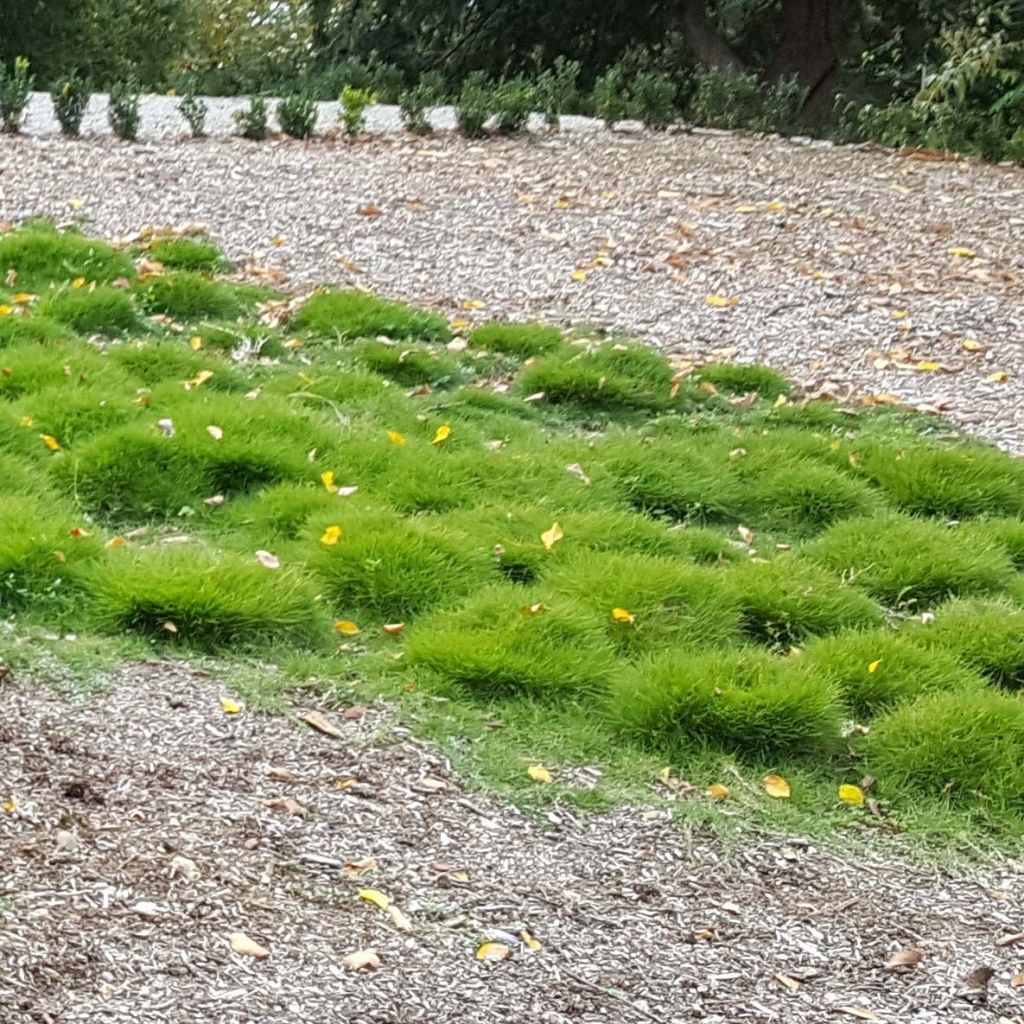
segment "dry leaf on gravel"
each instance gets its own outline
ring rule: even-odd
[[[381,962],[378,954],[372,949],[365,949],[356,951],[345,956],[342,960],[343,965],[350,971],[369,970],[375,970],[380,968]]]
[[[921,962],[923,958],[923,953],[918,949],[913,947],[910,947],[893,952],[883,965],[885,969],[889,970],[897,968],[913,966]]]
[[[392,922],[397,929],[404,932],[408,932],[412,930],[412,924],[410,920],[404,912],[399,907],[392,903],[388,906],[387,910]]]
[[[864,1020],[878,1022],[883,1020],[875,1012],[870,1009],[865,1007],[849,1006],[840,1006],[835,1008],[835,1012],[844,1014]]]
[[[476,960],[493,962],[500,961],[507,959],[511,956],[511,948],[504,943],[498,942],[487,942],[476,948]]]
[[[355,705],[343,710],[342,717],[347,721],[358,721],[362,719],[366,712],[366,708],[361,705]]]
[[[268,958],[270,954],[268,950],[241,931],[231,933],[228,937],[231,950],[236,954],[262,960]]]
[[[295,815],[304,815],[308,812],[305,807],[292,797],[278,797],[264,802],[264,806],[268,809],[273,811]]]
[[[320,711],[314,710],[300,716],[300,720],[304,722],[314,730],[332,738],[338,739],[343,737],[343,732]]]
[[[241,713],[243,709],[243,705],[231,698],[225,697],[220,697],[220,704],[225,714],[234,715]]]
[[[386,911],[391,904],[390,898],[378,889],[359,889],[358,894],[359,898],[376,906],[381,909]]]
[[[1015,945],[1024,941],[1024,931],[1006,934],[1000,937],[996,941],[996,946],[1001,947],[1006,947]]]

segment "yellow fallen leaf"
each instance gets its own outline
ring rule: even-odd
[[[858,786],[850,784],[839,785],[838,793],[839,801],[850,806],[859,807],[863,806],[865,798],[862,790]]]
[[[985,380],[994,383],[1006,383],[1009,379],[1009,374],[1004,371],[997,371],[986,376]]]
[[[963,351],[974,352],[984,351],[984,347],[981,342],[980,342],[975,339],[965,339],[962,343]]]
[[[120,536],[115,536],[107,542],[105,546],[112,549],[125,546],[126,542],[124,538]]]
[[[332,546],[337,544],[342,534],[342,530],[340,526],[334,525],[329,525],[320,538],[320,542],[327,546]]]
[[[1,809],[8,813],[12,813],[19,808],[16,800],[8,800],[0,804]]]
[[[330,492],[336,492],[337,488],[335,480],[335,475],[333,471],[327,470],[321,474],[320,478],[326,490]]]
[[[382,629],[386,634],[394,636],[398,635],[406,628],[406,624],[403,622],[399,622],[395,623],[390,623],[382,625]]]
[[[737,525],[737,532],[743,542],[748,545],[754,544],[754,532],[744,525]]]
[[[85,203],[85,199],[83,198],[76,197],[68,200],[68,204],[71,208],[75,209],[79,209],[83,207]]]
[[[236,954],[251,957],[262,960],[270,956],[269,951],[242,932],[233,932],[228,937],[231,950]]]
[[[521,610],[524,615],[530,616],[540,614],[548,611],[547,605],[541,602],[534,603],[522,606]]]
[[[553,548],[554,544],[563,539],[564,533],[559,523],[555,522],[549,529],[541,534],[541,539],[545,548],[549,550]]]
[[[388,430],[387,433],[388,440],[392,443],[400,446],[405,444],[405,437],[400,432],[393,430]]]
[[[865,1007],[849,1006],[837,1006],[836,1012],[846,1014],[864,1020],[875,1022],[881,1022],[882,1019],[870,1009]]]
[[[32,427],[34,424],[34,419],[30,416],[24,415],[19,418],[19,424],[26,427]]]
[[[451,426],[446,424],[438,427],[433,438],[431,443],[435,445],[442,443],[450,437],[452,432]]]
[[[406,932],[412,931],[412,923],[404,912],[396,905],[390,904],[387,909],[393,924],[398,930]]]
[[[571,280],[578,283],[584,282],[587,278],[587,272],[582,269],[577,269],[572,272],[570,276]]]
[[[221,697],[220,702],[222,708],[225,713],[230,715],[239,714],[243,709],[243,705],[231,698]]]
[[[532,765],[527,768],[527,775],[534,781],[540,783],[548,783],[552,782],[552,776],[549,770],[542,765]]]
[[[193,378],[182,383],[185,390],[190,390],[201,386],[215,375],[211,370],[202,370]]]
[[[69,534],[71,537],[76,539],[90,536],[89,532],[80,527],[74,527],[69,530]]]
[[[203,340],[201,336],[196,335],[191,337],[189,343],[191,350],[198,351],[203,348]]]
[[[626,624],[631,624],[635,622],[635,615],[631,613],[626,609],[621,607],[614,607],[611,611],[611,616],[614,621]]]
[[[13,307],[7,304],[0,304],[0,316],[5,316],[9,315],[13,313]]]
[[[353,971],[366,970],[375,970],[379,968],[381,964],[379,956],[374,950],[370,949],[356,951],[342,958],[342,963],[346,969]]]
[[[878,671],[879,668],[882,663],[882,659],[878,659],[873,661],[868,664],[867,669],[869,673],[873,674]]]
[[[475,299],[465,299],[461,304],[461,308],[469,310],[481,309],[485,307],[485,303],[481,300]]]
[[[738,206],[737,205],[735,212],[742,214],[749,214],[757,212],[757,208],[755,205],[747,204],[743,204]]]
[[[61,446],[58,440],[53,435],[47,434],[41,434],[40,437],[45,446],[52,451],[60,450]]]
[[[459,331],[464,330],[471,326],[470,321],[460,317],[455,317],[449,323],[449,327],[454,331]]]
[[[925,360],[917,363],[915,369],[922,372],[934,372],[942,369],[942,366],[939,362]]]
[[[26,304],[34,300],[37,297],[33,294],[25,292],[14,293],[13,300],[16,304]]]
[[[275,236],[269,239],[271,246],[279,247],[284,244],[284,239],[279,236]]]
[[[288,339],[282,343],[282,347],[292,351],[296,350],[303,347],[303,342],[298,338],[294,337],[289,339]]]
[[[705,301],[707,305],[717,308],[725,308],[723,307],[738,305],[739,301],[738,297],[733,297],[716,294],[708,294]]]
[[[86,284],[86,279],[83,277],[79,277],[74,279],[71,283],[71,288],[78,289],[82,287]]]
[[[358,894],[359,898],[376,906],[382,910],[388,910],[391,904],[390,898],[378,889],[359,889]]]
[[[769,774],[764,777],[763,784],[766,793],[770,796],[776,799],[785,799],[791,797],[791,787],[787,780],[780,776],[775,774]]]
[[[482,961],[501,961],[507,959],[511,954],[511,950],[509,946],[499,942],[488,942],[481,945],[476,951],[476,959]]]
[[[538,952],[542,950],[542,944],[528,931],[524,929],[517,933],[518,937],[531,952]]]
[[[773,408],[780,408],[785,406],[789,404],[789,401],[786,395],[780,394],[773,403]]]
[[[947,249],[947,254],[954,257],[971,258],[975,256],[975,252],[969,248],[961,247],[951,247]]]
[[[359,634],[360,630],[357,624],[349,620],[338,620],[334,625],[335,631],[344,635],[355,635]]]
[[[781,212],[786,209],[785,204],[777,201],[771,201],[766,206],[766,210],[769,212]]]
[[[905,309],[898,309],[890,312],[890,317],[894,319],[901,319],[905,318],[909,315],[909,311]]]
[[[566,209],[572,205],[573,201],[572,197],[566,196],[561,196],[554,202],[554,208],[559,209]]]
[[[708,796],[713,799],[720,800],[725,799],[729,794],[730,790],[726,786],[716,783],[709,786],[706,792]]]

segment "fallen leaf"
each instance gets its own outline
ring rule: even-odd
[[[750,545],[754,542],[754,533],[747,527],[743,525],[737,525],[737,532],[745,544]]]
[[[905,309],[898,309],[890,312],[890,317],[894,319],[901,319],[906,318],[909,314],[909,310]]]
[[[839,785],[838,793],[838,797],[841,802],[849,806],[860,807],[864,805],[864,795],[862,790],[858,786],[850,784]]]
[[[19,418],[19,423],[21,426],[32,427],[34,424],[34,419],[30,416],[24,415]]]
[[[555,522],[548,530],[543,532],[540,538],[545,548],[549,550],[553,548],[554,544],[563,539],[564,533],[559,523]]]
[[[975,256],[975,252],[969,248],[961,247],[951,247],[947,249],[947,254],[954,257],[971,258]]]
[[[882,663],[882,659],[878,659],[869,663],[867,667],[867,671],[871,674],[877,672]]]
[[[1006,383],[1009,379],[1009,374],[1004,371],[997,371],[986,376],[985,380],[994,383]]]
[[[60,450],[61,446],[57,438],[49,434],[41,434],[40,438],[46,447],[52,451],[56,451]]]
[[[635,621],[635,615],[631,613],[626,609],[621,607],[614,607],[611,611],[611,617],[616,622],[626,624],[633,624]]]
[[[375,870],[378,865],[377,859],[373,857],[369,857],[358,861],[347,861],[342,870],[351,877],[369,872]]]
[[[214,376],[213,371],[207,370],[200,370],[195,377],[183,382],[184,390],[190,390],[193,388],[198,388]]]
[[[757,212],[757,208],[755,205],[747,204],[743,204],[736,207],[735,212],[742,214],[751,214]]]
[[[1009,933],[998,938],[995,943],[997,947],[1006,947],[1018,944],[1024,941],[1024,931],[1015,933]]]
[[[442,443],[450,437],[452,432],[452,428],[446,424],[438,427],[433,438],[431,443],[435,445]]]
[[[274,570],[279,569],[281,564],[279,558],[270,552],[262,549],[255,551],[255,556],[260,565],[269,570]]]
[[[920,950],[913,947],[910,947],[893,952],[882,966],[886,969],[892,969],[900,967],[913,966],[921,962],[923,958],[923,954]]]
[[[527,768],[527,775],[534,781],[540,783],[552,783],[552,776],[549,770],[542,765],[532,765]]]
[[[126,542],[124,538],[118,535],[113,537],[106,543],[105,547],[113,549],[125,546]]]
[[[573,463],[566,466],[566,471],[571,475],[577,478],[585,485],[591,485],[591,480],[579,463]]]
[[[521,610],[524,615],[530,616],[540,614],[548,611],[547,605],[541,602],[531,604],[522,606]]]
[[[214,508],[222,506],[225,502],[225,496],[218,494],[203,500],[204,505]]]
[[[278,797],[264,802],[264,806],[268,809],[293,815],[306,815],[306,808],[292,797]]]
[[[773,974],[773,979],[781,984],[791,991],[797,991],[802,983],[796,979],[780,973]]]
[[[708,294],[706,297],[706,304],[715,308],[721,308],[738,305],[739,301],[738,297],[733,297],[717,294]]]
[[[388,430],[387,433],[388,440],[392,443],[400,446],[405,444],[405,437],[400,432],[393,430]]]
[[[13,301],[17,304],[26,304],[32,302],[37,297],[33,294],[24,292],[18,292],[13,295]]]
[[[232,715],[240,713],[243,709],[243,705],[231,698],[221,697],[220,702],[222,708],[225,713]]]
[[[777,799],[785,799],[791,797],[791,787],[787,780],[780,776],[775,774],[768,774],[763,779],[763,785],[766,793],[770,796]]]
[[[320,478],[326,490],[333,493],[337,491],[337,487],[335,481],[335,475],[333,471],[327,470],[321,474]]]
[[[353,952],[342,958],[342,963],[346,969],[353,971],[366,970],[375,970],[380,968],[381,962],[378,954],[373,949],[365,949]]]
[[[345,635],[354,636],[359,634],[360,629],[356,623],[350,620],[339,620],[334,623],[335,632]]]
[[[268,958],[270,954],[268,950],[253,940],[244,933],[239,931],[230,933],[228,937],[231,950],[236,954],[251,957],[262,960]]]
[[[190,338],[189,344],[192,351],[198,351],[202,349],[203,345],[203,339],[199,336],[194,336]]]
[[[356,721],[360,720],[365,716],[366,708],[361,705],[354,705],[345,709],[342,714],[343,718],[348,721]]]
[[[582,269],[577,269],[572,272],[570,276],[571,280],[578,283],[581,283],[585,281],[587,277],[587,272]]]
[[[533,952],[538,952],[542,950],[542,944],[528,931],[524,929],[517,933],[517,936],[526,948]]]
[[[321,536],[320,541],[323,545],[330,546],[336,545],[341,537],[342,533],[341,527],[336,525],[329,525]]]
[[[462,301],[461,306],[463,309],[472,310],[481,309],[485,307],[485,303],[481,300],[475,299],[467,299]]]
[[[208,425],[206,429],[209,435],[213,438],[218,441],[223,439],[223,430],[219,426],[213,425]]]
[[[837,1006],[836,1012],[846,1014],[864,1020],[878,1022],[883,1019],[879,1017],[873,1011],[865,1007],[847,1006]]]
[[[925,360],[917,362],[915,369],[921,372],[934,372],[942,369],[942,364],[934,361]]]
[[[969,352],[979,352],[984,350],[982,343],[974,339],[965,339],[962,343],[963,350]]]
[[[1024,987],[1024,972],[1021,972],[1014,975],[1011,979],[1010,984],[1012,988],[1017,988]]]
[[[391,903],[389,897],[379,890],[375,889],[359,889],[358,894],[359,898],[376,906],[380,909],[387,911]]]
[[[77,539],[90,536],[89,532],[80,527],[74,527],[69,530],[69,535],[73,538]]]
[[[356,211],[358,215],[374,218],[381,216],[382,212],[381,208],[375,202],[368,202],[357,207]]]
[[[387,623],[382,626],[382,630],[387,634],[393,636],[399,635],[406,627],[405,622],[399,622],[397,623]]]
[[[720,800],[727,798],[730,792],[730,790],[724,785],[715,782],[714,784],[710,785],[706,791],[707,795],[713,799]]]
[[[412,931],[412,923],[404,912],[394,904],[390,904],[387,909],[393,924],[398,930],[406,932]]]
[[[497,942],[487,942],[479,946],[476,952],[476,959],[480,961],[503,961],[511,956],[511,950],[509,946],[503,943]]]
[[[337,488],[337,494],[341,497],[348,497],[353,495],[358,492],[359,488],[357,485],[350,485],[346,486],[341,486]]]
[[[300,720],[315,730],[332,738],[343,738],[343,732],[320,711],[314,710],[300,716]]]

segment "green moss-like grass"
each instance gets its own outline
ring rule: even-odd
[[[168,268],[211,273],[225,268],[227,264],[217,247],[211,243],[187,238],[167,238],[157,240],[150,245],[146,254],[148,259],[159,262]]]
[[[517,358],[526,359],[544,354],[560,347],[563,343],[563,334],[558,328],[539,324],[524,324],[497,322],[491,322],[474,329],[469,336],[469,343],[472,348],[510,355]]]
[[[426,341],[447,341],[451,334],[444,318],[438,314],[414,308],[405,304],[384,299],[358,291],[325,291],[315,295],[306,303],[293,320],[294,327],[307,329],[318,336],[330,338],[374,338],[380,335],[397,340],[415,338]]]
[[[43,316],[62,323],[81,334],[97,334],[114,335],[130,330],[138,325],[139,315],[126,289],[100,285],[93,288],[64,288],[40,302],[39,309]]]
[[[68,342],[76,339],[76,334],[68,325],[47,317],[34,315],[12,315],[0,316],[0,348],[26,343]]]
[[[236,289],[194,271],[181,270],[153,277],[140,282],[136,287],[136,294],[141,307],[149,314],[164,314],[177,319],[190,319],[202,317],[225,318],[236,316],[242,312],[246,305]]]
[[[703,365],[697,372],[697,378],[712,385],[719,390],[731,394],[741,395],[753,392],[769,399],[775,399],[782,395],[787,395],[791,392],[787,380],[779,372],[764,366],[753,364],[740,364],[721,363]]]
[[[63,283],[81,278],[88,282],[111,282],[120,278],[133,278],[134,266],[126,253],[114,249],[100,241],[70,232],[60,232],[37,225],[0,235],[0,273],[5,276],[9,271],[16,271],[16,288],[34,290],[52,283]]]

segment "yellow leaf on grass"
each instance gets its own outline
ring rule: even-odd
[[[839,785],[838,793],[839,801],[850,806],[859,807],[863,806],[865,798],[862,790],[858,786],[850,784]]]
[[[951,247],[947,249],[948,255],[955,257],[970,258],[975,256],[975,252],[969,248],[961,247]]]
[[[391,904],[390,898],[378,889],[359,889],[358,894],[359,898],[376,906],[382,910],[387,910]]]
[[[72,288],[77,289],[82,288],[86,283],[86,279],[83,277],[79,277],[72,280],[71,285]]]
[[[360,630],[357,624],[349,620],[338,620],[334,625],[335,631],[344,635],[355,635],[359,634]]]
[[[876,672],[879,668],[882,663],[882,659],[878,659],[869,663],[867,667],[868,672],[872,674]]]
[[[449,326],[453,331],[457,331],[464,330],[472,325],[469,321],[460,317],[456,317],[450,321]]]
[[[46,447],[52,451],[60,450],[61,446],[57,438],[49,434],[41,434],[40,438]]]
[[[190,338],[189,344],[192,351],[197,351],[203,348],[203,341],[202,337],[197,335]]]
[[[452,433],[452,429],[450,425],[444,424],[437,428],[431,443],[436,445],[442,443],[450,437]]]
[[[548,530],[543,532],[540,538],[546,549],[551,550],[554,544],[564,538],[564,533],[559,523],[555,522]]]
[[[190,390],[201,386],[215,375],[211,370],[201,370],[194,378],[184,381],[183,386],[185,390]]]
[[[400,432],[393,430],[388,430],[387,433],[388,440],[393,444],[401,446],[405,444],[405,437]]]
[[[996,383],[1006,383],[1009,379],[1009,374],[1004,371],[997,371],[985,377],[986,381]]]
[[[770,796],[776,799],[785,799],[791,797],[791,789],[790,785],[786,779],[776,774],[769,774],[764,777],[763,784],[766,793]]]
[[[76,539],[90,536],[89,532],[80,527],[74,527],[69,530],[69,534],[71,537]]]
[[[714,799],[719,800],[725,799],[729,794],[729,788],[719,783],[716,783],[709,786],[706,792],[708,796]]]
[[[206,429],[208,434],[214,439],[219,441],[223,439],[224,433],[222,428],[216,425],[208,425]]]
[[[5,316],[10,315],[13,311],[13,307],[7,304],[0,304],[0,316]]]
[[[239,714],[243,709],[243,705],[231,698],[223,697],[220,700],[221,707],[225,713],[230,715]]]
[[[16,304],[25,304],[33,301],[36,297],[34,294],[23,292],[14,293],[13,300]]]
[[[789,404],[789,400],[785,394],[779,394],[773,403],[773,408],[780,408],[785,406]]]
[[[631,613],[626,609],[621,607],[614,607],[611,611],[611,616],[614,621],[619,623],[630,624],[635,623],[635,615]]]
[[[476,959],[482,961],[501,961],[507,959],[511,954],[511,950],[509,946],[499,942],[488,942],[481,945],[476,951]]]
[[[126,542],[124,538],[120,536],[115,536],[107,542],[105,546],[112,549],[125,546]]]
[[[34,426],[34,419],[30,416],[24,415],[19,418],[19,424],[23,426],[30,427]]]
[[[327,546],[332,546],[337,544],[342,534],[342,530],[340,526],[334,525],[329,525],[320,538],[320,542]]]
[[[335,475],[333,471],[327,470],[321,474],[320,478],[326,490],[330,492],[336,492],[337,488],[335,480]]]
[[[548,783],[552,782],[552,776],[549,770],[542,765],[532,765],[527,768],[527,773],[532,780],[539,783]]]
[[[540,614],[548,611],[548,606],[541,602],[531,604],[522,606],[521,610],[524,615],[530,616]]]
[[[717,308],[722,308],[737,305],[739,301],[738,297],[732,296],[732,297],[719,294],[708,294],[705,301],[707,305]]]

